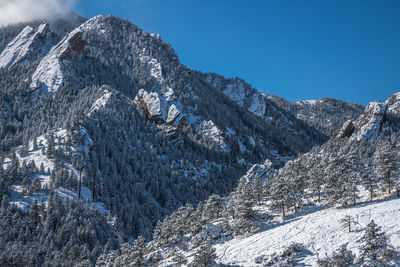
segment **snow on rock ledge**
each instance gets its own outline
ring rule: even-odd
[[[238,78],[234,79],[226,79],[221,76],[213,74],[209,74],[205,77],[204,81],[213,87],[219,90],[226,96],[239,105],[245,108],[249,111],[257,116],[262,117],[265,115],[267,105],[265,101],[265,96],[256,90],[252,88],[242,80]]]
[[[141,106],[147,113],[149,119],[156,122],[161,122],[165,121],[167,117],[166,110],[167,110],[166,105],[167,105],[163,98],[160,98],[159,94],[156,92],[148,92],[144,89],[140,89],[135,98],[135,102],[139,103]]]
[[[250,181],[258,177],[262,180],[265,180],[270,174],[275,172],[275,170],[273,167],[273,163],[268,159],[267,159],[261,164],[254,164],[247,172],[245,176],[249,181]]]
[[[30,90],[36,90],[41,88],[47,95],[49,93],[54,95],[58,89],[62,86],[63,82],[63,61],[71,57],[73,53],[79,54],[83,52],[85,43],[82,39],[82,31],[78,28],[73,31],[58,44],[50,50],[50,51],[41,61],[39,65],[35,71],[32,77],[32,82],[30,86]]]
[[[352,139],[361,140],[372,140],[377,138],[379,134],[382,125],[385,119],[385,115],[387,107],[386,103],[378,102],[370,102],[367,106],[363,114],[356,120],[354,124],[355,130],[355,135],[352,136]]]
[[[389,97],[385,103],[388,107],[387,111],[387,115],[391,117],[392,118],[399,118],[400,116],[400,92],[399,92]]]
[[[373,102],[369,103],[365,109],[363,114],[355,121],[346,121],[338,133],[337,138],[350,137],[351,140],[373,140],[377,138],[381,130],[383,123],[387,121],[393,120],[397,120],[400,116],[400,92],[391,95],[383,104],[381,101],[377,102]]]
[[[11,41],[0,55],[0,68],[9,68],[20,62],[26,58],[30,53],[40,53],[41,51],[40,46],[45,44],[46,39],[49,32],[48,28],[48,24],[44,23],[39,26],[37,32],[32,27],[28,26],[23,29],[20,34]]]
[[[224,140],[224,136],[223,138],[224,133],[215,125],[213,121],[210,120],[208,121],[203,120],[200,124],[199,127],[201,133],[212,143],[216,145],[217,145],[218,150],[225,153],[229,152],[228,146],[227,145]]]
[[[112,94],[112,93],[107,90],[104,90],[103,95],[93,103],[87,115],[88,116],[90,117],[93,113],[97,111],[101,108],[106,106],[109,99],[111,98]]]

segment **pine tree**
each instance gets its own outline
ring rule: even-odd
[[[142,236],[139,236],[134,242],[131,253],[131,257],[129,258],[131,259],[130,266],[138,267],[142,267],[146,266],[145,259],[144,260],[145,249],[146,245],[145,240]]]
[[[219,196],[214,194],[210,196],[204,206],[204,208],[203,212],[204,216],[210,220],[219,218],[221,216],[223,209],[223,199]]]
[[[376,223],[372,220],[367,226],[361,239],[362,244],[360,248],[360,252],[359,263],[361,263],[361,266],[370,267],[375,267],[386,266],[392,260],[393,256],[393,251],[391,247],[388,242],[388,239],[386,235]]]
[[[309,183],[309,187],[312,191],[313,195],[317,198],[317,202],[319,203],[321,202],[322,188],[324,184],[324,176],[322,168],[318,164],[319,161],[320,163],[322,159],[318,157],[316,160],[309,163],[310,164],[308,170]]]
[[[353,224],[357,224],[357,221],[354,220],[352,216],[348,215],[345,216],[345,217],[340,220],[340,222],[344,228],[348,229],[349,234],[351,231],[351,227]]]
[[[254,222],[253,222],[256,217],[256,213],[253,209],[254,204],[254,200],[253,191],[250,183],[246,177],[242,177],[239,182],[239,184],[236,190],[234,195],[233,206],[235,217],[235,224],[234,229],[237,234],[243,234],[247,232],[252,231],[254,226]]]
[[[47,145],[46,154],[49,158],[53,158],[53,157],[55,153],[55,140],[53,132],[51,132],[48,137],[47,141]]]
[[[352,252],[352,251],[347,249],[347,244],[343,244],[340,248],[333,252],[333,254],[324,258],[320,259],[318,259],[317,264],[320,267],[348,267],[353,266],[355,258],[355,256]]]
[[[362,183],[365,189],[369,192],[369,196],[370,202],[372,202],[374,197],[375,191],[378,187],[378,178],[373,170],[373,167],[368,165],[369,164],[365,164],[364,167],[364,171],[362,175]]]
[[[195,267],[208,267],[214,264],[217,257],[215,252],[216,250],[212,246],[212,240],[208,239],[198,248],[194,256],[194,258],[190,265],[190,266]]]
[[[381,181],[381,183],[385,185],[385,189],[390,194],[392,190],[395,183],[395,178],[394,180],[393,174],[398,167],[398,163],[396,162],[396,158],[394,153],[394,149],[392,149],[390,143],[386,141],[377,146],[377,151],[374,158],[375,162],[375,168],[377,175]]]
[[[259,175],[257,173],[253,181],[252,185],[253,189],[253,193],[257,202],[259,203],[261,200],[263,196],[263,184]]]
[[[172,266],[175,267],[179,267],[185,264],[187,264],[187,260],[185,256],[180,252],[176,252],[178,253],[175,253],[173,258],[172,259],[173,263]]]

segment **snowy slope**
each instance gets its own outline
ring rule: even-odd
[[[306,255],[302,262],[306,266],[315,266],[317,259],[331,253],[341,245],[348,242],[348,248],[357,254],[359,247],[358,241],[362,235],[364,228],[373,219],[377,224],[381,226],[390,239],[390,243],[396,247],[400,246],[400,209],[400,198],[391,198],[393,199],[382,200],[357,206],[353,208],[340,209],[317,207],[311,207],[298,216],[294,216],[283,221],[277,221],[267,225],[259,232],[248,237],[238,237],[227,242],[215,246],[217,252],[218,258],[217,262],[229,265],[238,266],[260,266],[255,263],[255,259],[260,256],[267,256],[275,252],[280,252],[292,242],[296,242],[303,243],[313,255]],[[351,215],[358,221],[359,225],[355,225],[353,231],[349,233],[338,221],[346,215]]]
[[[45,174],[38,174],[34,175],[40,179],[42,187],[49,186],[51,181],[50,178],[50,172],[55,168],[55,164],[54,160],[50,159],[45,152],[48,146],[48,134],[38,136],[37,141],[38,147],[34,149],[33,145],[33,141],[29,142],[28,153],[21,155],[21,147],[16,148],[16,154],[20,162],[24,161],[27,163],[33,162],[39,170],[43,163]],[[22,212],[27,212],[35,199],[39,201],[43,198],[47,202],[48,198],[46,194],[42,192],[27,196],[23,196],[23,186],[19,185],[13,185],[11,188],[11,196],[10,203],[17,206]],[[84,153],[87,155],[89,146],[93,143],[83,127],[80,134],[84,137],[83,146],[77,144],[71,147],[71,153]],[[55,144],[55,148],[62,148],[63,144],[66,141],[68,133],[65,129],[58,129],[54,134],[55,139],[61,142]],[[66,198],[78,199],[77,190],[71,190],[60,187],[57,191],[61,199],[68,199]],[[86,186],[82,185],[81,191],[83,200],[92,200],[92,193]],[[79,172],[68,162],[63,162],[67,170],[75,175],[75,177],[79,177]],[[95,202],[93,203],[101,212],[108,213],[110,212],[104,208],[104,204],[100,202]],[[11,158],[6,158],[4,164],[4,168],[7,169],[11,161]]]

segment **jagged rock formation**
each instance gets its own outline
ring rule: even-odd
[[[30,87],[31,91],[41,88],[45,94],[55,94],[58,89],[62,86],[63,80],[63,61],[68,59],[73,56],[73,52],[79,55],[83,52],[84,46],[84,42],[82,39],[82,33],[80,27],[72,32],[63,40],[59,44],[52,48],[50,52],[42,59],[39,65],[36,70],[32,76],[32,81]]]
[[[363,113],[354,121],[350,120],[346,121],[343,125],[337,136],[339,138],[349,137],[352,140],[375,140],[381,132],[383,124],[387,121],[393,121],[397,120],[400,112],[400,93],[396,93],[389,97],[384,103],[380,102],[372,102],[368,104]]]
[[[386,114],[387,106],[385,103],[377,102],[370,102],[367,106],[364,112],[354,123],[355,130],[353,135],[350,137],[356,139],[359,141],[362,139],[368,140],[369,139],[376,139],[382,129],[382,125],[386,119]]]
[[[7,46],[0,55],[0,68],[10,68],[21,61],[27,58],[32,53],[40,54],[44,53],[52,40],[48,40],[51,34],[49,31],[49,27],[47,23],[42,23],[36,31],[30,26],[26,26],[17,37],[14,38]]]
[[[400,114],[400,92],[394,94],[387,99],[385,103],[388,107],[386,113],[387,119],[390,120],[395,120],[399,118]]]
[[[353,133],[355,129],[353,121],[349,120],[347,120],[343,125],[339,132],[338,133],[337,138],[339,138],[350,137]]]
[[[271,161],[267,160],[260,164],[255,164],[249,169],[245,175],[246,178],[250,181],[254,180],[257,176],[262,182],[276,171],[273,167],[273,165]]]

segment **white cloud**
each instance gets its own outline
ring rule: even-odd
[[[50,19],[56,16],[64,15],[70,11],[68,7],[72,7],[73,1],[67,0],[66,1],[62,0],[0,0],[0,26],[21,22],[26,22],[34,20],[46,19]]]

